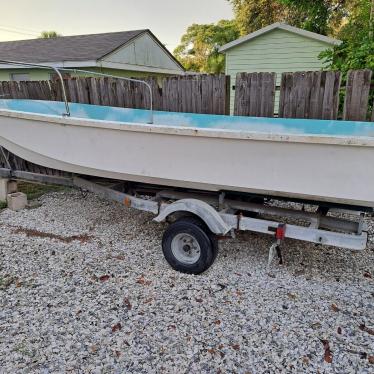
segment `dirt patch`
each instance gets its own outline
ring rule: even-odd
[[[21,233],[26,235],[28,237],[33,237],[44,238],[53,239],[66,243],[70,243],[74,241],[80,241],[81,243],[85,243],[91,240],[93,238],[87,234],[76,235],[65,237],[60,235],[49,233],[44,232],[32,229],[30,229],[18,227],[14,231],[13,229],[13,233],[17,234]]]

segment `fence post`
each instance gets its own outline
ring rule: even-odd
[[[366,121],[367,119],[368,102],[372,73],[372,71],[368,69],[362,70],[350,70],[348,73],[346,87],[344,106],[343,117],[344,120],[359,121]]]

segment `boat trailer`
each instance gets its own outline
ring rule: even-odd
[[[201,273],[209,268],[215,260],[218,250],[218,239],[234,238],[237,231],[249,231],[270,235],[275,239],[269,250],[268,269],[277,254],[282,264],[281,245],[285,239],[295,239],[322,245],[333,246],[353,250],[364,250],[367,242],[367,228],[364,222],[365,209],[350,207],[319,207],[314,211],[305,211],[301,203],[301,209],[291,209],[271,204],[270,199],[237,194],[233,195],[228,192],[211,193],[203,191],[186,191],[158,186],[142,185],[130,182],[116,181],[77,175],[63,176],[50,175],[0,168],[0,177],[12,180],[21,180],[39,183],[65,186],[91,192],[105,199],[118,202],[128,207],[155,214],[154,221],[171,223],[163,234],[162,247],[166,259],[175,270],[193,274]],[[348,215],[356,217],[354,219],[340,218]],[[328,215],[328,211],[334,215]]]

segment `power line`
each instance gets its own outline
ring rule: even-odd
[[[14,33],[24,35],[33,36],[37,36],[40,34],[35,33],[25,32],[21,31],[13,30],[12,29],[0,26],[0,30],[5,31],[10,33]]]
[[[39,33],[39,30],[37,30],[29,28],[22,27],[16,26],[11,26],[3,24],[0,24],[0,27],[8,28],[9,29],[13,29],[17,31],[25,31],[35,33]]]

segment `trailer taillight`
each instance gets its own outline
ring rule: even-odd
[[[275,236],[277,240],[283,240],[285,237],[286,225],[284,224],[279,224],[275,232]]]

